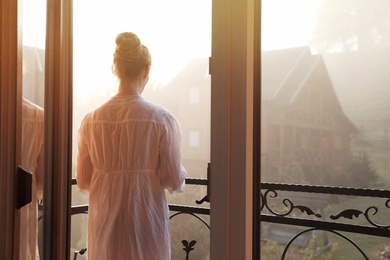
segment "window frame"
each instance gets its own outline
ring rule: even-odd
[[[258,167],[256,158],[254,139],[259,138],[259,134],[254,132],[254,125],[260,124],[255,119],[257,115],[254,104],[260,93],[254,87],[260,77],[254,72],[259,70],[260,53],[258,49],[259,38],[254,31],[259,29],[259,20],[260,0],[213,0],[212,45],[211,72],[212,87],[211,116],[211,178],[209,182],[211,189],[211,244],[211,259],[252,259],[257,254],[253,251],[256,234],[253,230],[257,223],[255,219],[258,214],[253,209],[257,207],[255,190],[260,185],[255,174]],[[43,259],[55,259],[70,258],[70,208],[71,182],[72,108],[72,1],[58,0],[47,0],[46,56],[45,77],[45,136],[44,235],[44,252]],[[2,102],[0,124],[8,127],[1,127],[1,175],[5,182],[1,182],[1,192],[0,207],[6,210],[1,213],[0,230],[0,245],[5,259],[12,259],[15,253],[14,214],[14,173],[20,155],[16,148],[18,144],[18,115],[21,105],[21,70],[21,48],[17,14],[19,1],[6,0],[1,3],[2,22],[1,27],[8,40],[1,38],[0,53],[10,52],[1,68],[1,76],[8,74],[9,78],[2,77],[0,98]]]
[[[73,42],[72,29],[72,1],[60,0],[47,0],[46,40],[45,59],[45,100],[44,108],[45,112],[45,128],[44,151],[45,163],[44,168],[45,172],[44,185],[43,210],[43,259],[70,259],[71,201],[71,190],[72,136],[72,66],[73,50],[72,46]]]
[[[21,64],[22,54],[21,39],[19,33],[20,21],[18,12],[20,4],[20,1],[5,0],[0,2],[0,31],[2,32],[0,36],[0,100],[0,135],[1,139],[0,146],[0,207],[1,211],[0,216],[0,259],[18,259],[18,257],[14,252],[19,252],[19,224],[19,216],[16,207],[15,191],[17,166],[21,163],[21,119],[22,89],[21,83],[22,69]]]
[[[254,87],[259,84],[259,77],[255,70],[260,68],[259,35],[260,31],[254,32],[259,29],[259,17],[260,1],[252,0],[213,0],[212,13],[212,54],[210,67],[211,71],[211,176],[209,182],[210,187],[211,229],[210,259],[259,259],[257,239],[259,228],[257,221],[259,214],[254,212],[259,204],[255,193],[260,186],[258,171],[259,167],[258,163],[260,156],[255,158],[259,154],[260,143],[254,144],[255,137],[258,142],[260,132],[254,133],[254,126],[258,127],[260,123],[259,108],[254,110],[255,99],[260,97],[259,90]],[[256,115],[258,120],[253,120]]]

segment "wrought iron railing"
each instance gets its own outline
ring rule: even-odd
[[[171,220],[176,217],[180,215],[186,215],[194,218],[198,220],[210,231],[210,224],[200,215],[210,215],[210,208],[204,207],[198,207],[182,205],[178,205],[170,204],[169,208],[172,213],[170,217]],[[198,241],[194,240],[189,241],[187,240],[182,240],[183,249],[185,253],[185,259],[188,260],[191,252],[195,249],[194,247]],[[71,208],[71,215],[84,214],[88,214],[88,205],[76,205]],[[208,179],[187,178],[185,181],[186,185],[197,185],[208,186]],[[88,248],[83,248],[74,252],[74,260],[78,258],[76,256],[85,254]],[[207,193],[202,199],[194,201],[199,205],[209,201],[209,197]],[[76,181],[74,178],[72,181],[72,185],[76,185]]]
[[[307,229],[299,230],[295,230],[295,234],[291,233],[289,234],[291,238],[287,241],[282,241],[281,234],[283,234],[283,230],[279,230],[279,238],[272,237],[272,231],[268,230],[268,234],[264,234],[265,239],[270,238],[285,244],[281,259],[285,259],[287,253],[293,243],[304,237],[307,233],[320,230],[334,234],[351,243],[365,259],[370,259],[362,248],[343,232],[353,233],[383,237],[390,238],[390,190],[370,189],[338,187],[270,183],[261,183],[261,221],[269,223],[284,224],[291,226],[305,227]],[[332,214],[326,215],[324,209],[336,195],[369,198],[375,200],[383,200],[381,209],[372,202],[372,205],[360,210],[360,205],[349,205],[349,207]],[[382,214],[388,223],[379,223],[373,218]],[[289,233],[288,229],[285,233]]]
[[[260,205],[261,217],[261,222],[271,224],[283,224],[292,227],[301,227],[292,232],[287,228],[282,228],[279,232],[279,238],[270,236],[270,230],[268,230],[268,234],[262,235],[262,239],[273,239],[277,242],[282,242],[284,248],[280,259],[285,259],[289,251],[294,244],[298,244],[302,241],[307,241],[308,233],[312,232],[321,231],[337,235],[352,245],[363,258],[370,259],[360,246],[344,233],[352,233],[390,238],[390,190],[323,186],[273,183],[261,183]],[[374,201],[382,200],[383,209],[373,205],[362,209],[361,210],[360,205],[352,205],[335,213],[327,215],[324,210],[336,196],[360,197],[373,199]],[[170,217],[172,219],[180,215],[186,215],[196,218],[208,229],[210,229],[209,223],[200,216],[205,215],[210,215],[210,208],[178,205],[171,204],[169,207],[172,213]],[[197,242],[196,240],[181,240],[185,254],[185,258],[188,259]],[[88,213],[88,205],[72,206],[72,215]],[[207,186],[209,180],[205,179],[194,179],[190,178],[186,180],[186,184]],[[383,214],[388,217],[388,223],[378,223],[373,217]],[[195,202],[200,205],[205,202],[209,202],[208,194],[203,198]],[[326,250],[330,248],[330,243],[327,238],[324,241],[323,249]],[[288,235],[288,239],[284,241],[277,241],[283,233]],[[78,253],[84,253],[85,249],[75,252],[75,258]]]

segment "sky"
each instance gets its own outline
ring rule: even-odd
[[[211,52],[211,2],[204,0],[174,0],[162,1],[158,0],[138,1],[123,1],[115,0],[111,1],[109,6],[103,5],[101,1],[80,0],[75,4],[74,23],[79,25],[74,30],[74,51],[75,65],[75,83],[84,86],[102,84],[101,80],[85,77],[86,69],[94,70],[93,74],[104,75],[103,83],[107,86],[111,86],[116,84],[111,72],[112,55],[115,47],[115,38],[118,33],[125,31],[131,31],[137,34],[144,45],[149,48],[152,58],[152,64],[149,85],[157,84],[165,84],[193,58],[209,57]],[[93,12],[86,12],[91,4],[95,3]],[[76,94],[82,95],[88,91],[76,90]],[[78,79],[78,71],[83,71]]]
[[[285,48],[307,45],[315,24],[317,12],[315,11],[323,0],[263,0],[262,3],[262,50],[280,49]]]
[[[196,58],[206,58],[211,56],[211,0],[145,0],[141,1],[133,0],[112,0],[108,3],[102,0],[78,0],[74,2],[74,95],[81,97],[89,95],[92,91],[106,93],[108,89],[116,88],[116,81],[111,72],[112,54],[115,47],[115,36],[122,31],[130,31],[135,32],[149,49],[153,60],[149,85],[163,85],[168,83],[190,60]],[[313,28],[315,17],[315,9],[321,0],[262,0],[262,50],[277,49],[305,45]],[[30,0],[23,2],[23,41],[25,45],[45,48],[45,16],[46,0]]]

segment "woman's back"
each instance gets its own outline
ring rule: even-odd
[[[162,107],[147,102],[139,96],[115,96],[103,105],[87,115],[80,126],[79,137],[79,153],[77,175],[78,186],[80,190],[89,192],[90,199],[89,208],[88,255],[90,259],[169,259],[170,252],[169,233],[169,212],[165,198],[164,188],[172,191],[181,190],[186,174],[180,163],[181,134],[179,125],[174,116]]]

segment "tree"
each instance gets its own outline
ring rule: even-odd
[[[326,52],[343,51],[360,50],[364,50],[390,43],[390,1],[382,0],[369,1],[367,0],[327,0],[322,3],[318,9],[317,20],[312,36],[310,40],[311,46],[315,48],[319,53]]]
[[[373,182],[378,179],[378,176],[375,169],[371,167],[371,162],[367,156],[365,155],[366,156],[362,156],[362,158],[356,159],[347,165],[346,169],[346,173],[348,174],[351,179],[351,186],[366,188]]]

